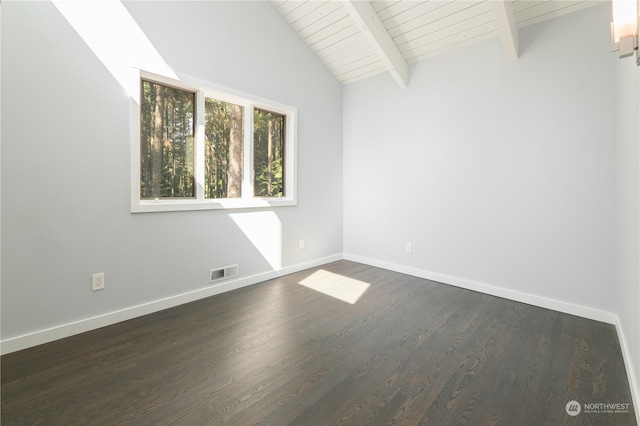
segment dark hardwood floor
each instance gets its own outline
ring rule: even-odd
[[[347,261],[341,261],[15,353],[2,356],[1,419],[3,425],[198,425],[219,424],[242,425],[382,425],[393,424],[416,425],[636,425],[634,410],[617,336],[614,326]],[[353,305],[298,284],[319,269],[369,283],[369,289]],[[601,405],[586,411],[583,404],[628,404],[628,413],[607,413]],[[571,400],[580,402],[582,413],[569,417],[564,407]]]

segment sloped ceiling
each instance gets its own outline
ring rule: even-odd
[[[293,28],[310,47],[340,82],[347,84],[383,72],[389,72],[398,84],[405,88],[408,84],[408,64],[473,43],[500,36],[505,53],[505,60],[518,60],[518,29],[601,3],[601,0],[458,0],[400,1],[378,0],[329,1],[313,0],[273,0],[272,2]]]

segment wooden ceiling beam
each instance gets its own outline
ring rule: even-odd
[[[513,10],[512,2],[509,0],[497,0],[491,2],[495,12],[497,26],[502,42],[506,58],[509,61],[515,61],[518,57],[518,31],[517,24]]]
[[[408,85],[408,65],[407,63],[383,25],[374,9],[368,1],[349,0],[343,2],[345,8],[362,32],[398,85],[405,89]]]

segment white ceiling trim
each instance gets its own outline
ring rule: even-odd
[[[499,1],[491,1],[495,12],[497,26],[501,38],[505,54],[507,60],[514,61],[518,58],[518,32],[517,23],[513,9],[512,2],[508,0],[506,1],[503,0]]]
[[[384,26],[374,9],[368,1],[356,1],[352,0],[343,2],[345,8],[354,20],[379,57],[398,85],[404,88],[408,87],[408,65]]]

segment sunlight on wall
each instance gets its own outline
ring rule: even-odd
[[[280,270],[282,267],[282,225],[280,219],[273,211],[263,212],[237,213],[229,215],[231,218],[274,270]]]
[[[338,274],[321,269],[299,282],[303,286],[351,304],[355,304],[367,290],[370,284]]]
[[[128,93],[131,97],[136,97],[138,92],[138,78],[134,72],[134,68],[142,69],[175,78],[177,77],[121,2],[117,0],[103,1],[84,1],[52,0],[55,6],[99,59]]]

